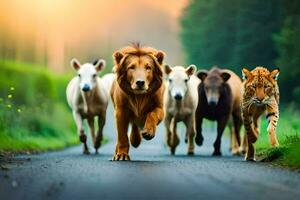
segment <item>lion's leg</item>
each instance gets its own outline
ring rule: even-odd
[[[267,130],[269,134],[270,144],[271,142],[272,147],[276,147],[280,145],[279,144],[276,133],[276,129],[279,118],[278,106],[277,103],[272,106],[274,107],[267,107],[267,113],[268,125]]]
[[[141,136],[139,128],[136,126],[138,125],[132,124],[132,128],[130,136],[130,141],[133,147],[137,148],[140,145],[142,137]]]
[[[143,138],[147,140],[151,140],[155,136],[156,128],[159,122],[163,119],[164,115],[164,112],[162,108],[160,107],[158,107],[153,110],[153,111],[148,113],[146,119],[143,131],[142,130],[142,134]]]
[[[129,142],[127,133],[129,124],[129,118],[126,114],[119,110],[117,110],[116,112],[115,110],[115,115],[117,131],[117,136],[118,134],[117,140],[116,151],[114,156],[112,160],[116,161],[121,160],[130,160],[129,153],[128,155],[129,149]]]

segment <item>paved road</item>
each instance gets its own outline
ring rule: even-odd
[[[102,147],[99,155],[82,155],[80,146],[56,152],[45,153],[37,155],[26,155],[18,156],[16,161],[9,165],[10,170],[0,171],[0,199],[28,199],[32,200],[37,199],[143,199],[251,199],[290,199],[300,199],[300,174],[259,163],[245,163],[241,157],[231,157],[228,148],[228,140],[224,139],[222,147],[224,156],[219,158],[211,157],[213,141],[215,137],[213,128],[206,129],[204,146],[196,149],[196,155],[192,157],[186,156],[186,146],[182,141],[176,156],[170,156],[168,150],[164,145],[164,135],[163,127],[159,126],[157,137],[149,142],[143,141],[139,149],[131,149],[132,162],[110,162],[114,148],[115,133],[112,121],[105,126],[105,134],[110,137],[110,142]]]

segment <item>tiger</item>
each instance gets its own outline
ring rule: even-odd
[[[255,151],[254,144],[257,140],[259,135],[259,119],[261,115],[265,113],[268,123],[267,131],[269,135],[269,140],[272,147],[278,147],[279,144],[276,133],[276,129],[279,118],[279,89],[277,81],[280,71],[278,68],[271,71],[262,66],[258,66],[253,70],[251,71],[246,68],[242,69],[243,80],[243,84],[241,105],[242,117],[247,137],[247,143],[248,147],[245,156],[245,161],[255,161]]]

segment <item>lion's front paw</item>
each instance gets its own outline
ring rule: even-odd
[[[116,153],[112,159],[112,161],[130,161],[130,156],[126,153]]]
[[[151,126],[153,127],[149,126],[146,126],[146,124],[144,130],[141,131],[141,133],[144,139],[148,140],[152,140],[150,139],[154,138],[155,134],[156,126]]]

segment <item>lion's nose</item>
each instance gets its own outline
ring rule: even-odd
[[[137,86],[141,88],[142,87],[145,85],[145,81],[141,80],[137,80],[136,83]]]

